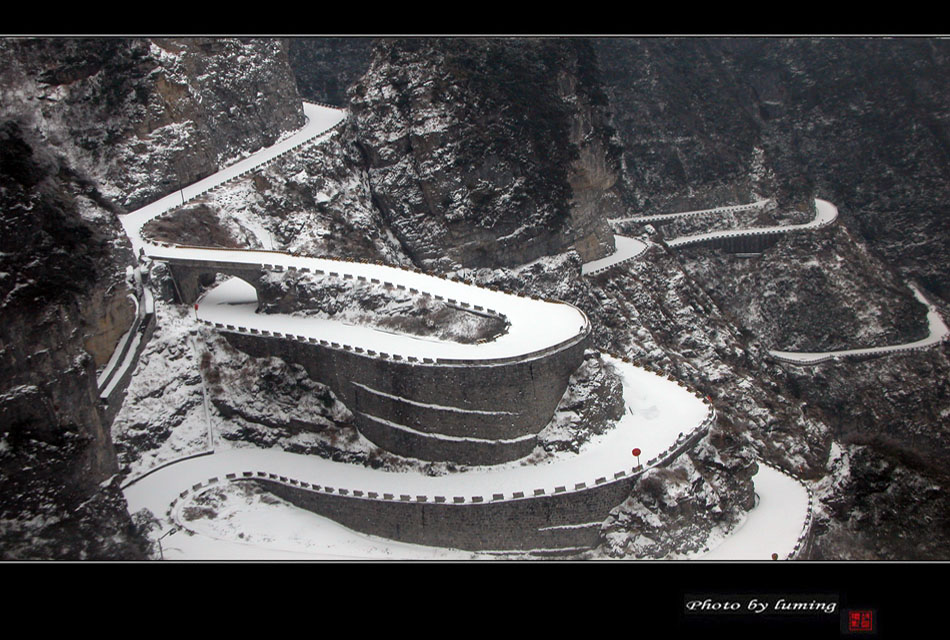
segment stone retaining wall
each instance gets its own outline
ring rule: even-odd
[[[673,248],[679,248],[698,245],[721,249],[729,253],[759,253],[775,245],[786,232],[782,231],[775,231],[750,234],[743,233],[725,237],[718,237],[695,240],[668,245]]]
[[[356,531],[404,542],[477,551],[490,550],[517,550],[586,549],[598,545],[600,525],[611,510],[628,496],[635,480],[628,478],[584,490],[510,500],[493,500],[456,504],[451,497],[443,502],[420,500],[415,496],[393,496],[384,500],[329,493],[262,478],[254,480],[272,493],[298,506],[332,519]]]
[[[757,252],[772,245],[783,234],[804,231],[812,231],[824,228],[834,223],[837,219],[837,213],[832,219],[817,224],[811,223],[795,225],[789,225],[785,227],[736,229],[737,230],[723,230],[722,234],[709,237],[702,237],[706,234],[699,234],[695,236],[684,236],[667,241],[668,246],[675,248],[699,244],[726,248],[727,251],[733,251],[749,253]]]
[[[873,348],[861,353],[831,352],[819,355],[807,360],[796,359],[769,352],[769,357],[777,361],[798,366],[812,366],[826,361],[846,359],[857,361],[900,353],[907,353],[929,349],[938,345],[943,341],[938,341],[930,344],[914,346],[897,346]]]
[[[550,420],[574,370],[580,365],[590,334],[590,323],[579,309],[585,324],[577,335],[543,350],[527,354],[493,359],[422,358],[377,352],[352,345],[222,323],[209,323],[222,332],[234,347],[255,357],[277,357],[304,366],[311,378],[329,386],[355,414],[358,431],[377,445],[396,454],[423,459],[476,465],[501,463],[525,456],[534,448],[538,431]],[[278,264],[270,255],[290,255],[285,252],[259,251],[261,263],[247,264],[225,259],[232,250],[220,249],[221,260],[152,256],[167,263],[177,283],[178,295],[185,301],[197,300],[203,277],[218,272],[238,276],[259,288],[263,271],[294,271],[366,282],[366,277],[345,273]],[[433,298],[455,307],[508,322],[503,313],[434,294]],[[431,294],[371,277],[367,282],[422,295]],[[415,268],[393,267],[398,270],[419,272]],[[475,287],[480,286],[457,278],[451,279]],[[164,247],[184,247],[162,243]]]
[[[556,487],[553,492],[528,488],[508,494],[452,496],[381,493],[341,487],[314,485],[274,473],[259,471],[236,472],[198,484],[183,492],[169,508],[168,515],[173,517],[175,506],[192,494],[223,481],[250,481],[295,505],[331,519],[356,531],[404,542],[477,551],[514,551],[540,553],[579,551],[595,547],[600,543],[600,526],[611,510],[628,497],[639,475],[652,468],[668,465],[707,434],[714,418],[713,412],[703,423],[665,452],[644,466],[599,477],[591,481]]]
[[[168,210],[171,211],[190,202],[195,201],[214,189],[237,182],[252,173],[275,162],[286,154],[296,151],[302,147],[316,142],[317,138],[327,135],[338,130],[344,126],[347,120],[345,117],[344,119],[327,129],[315,133],[309,137],[296,143],[296,144],[267,160],[255,165],[236,175],[184,200],[181,205],[176,205]],[[303,101],[338,110],[344,110],[339,107],[334,106],[312,101]]]
[[[647,254],[651,250],[654,245],[650,242],[642,251],[637,254],[611,264],[589,272],[584,276],[591,277],[602,274],[619,266],[626,264],[631,261],[639,259]]]
[[[134,341],[136,333],[140,334],[135,350],[128,365],[120,371],[113,374],[118,380],[109,379],[107,383],[113,386],[108,395],[100,395],[100,417],[105,425],[111,425],[123,403],[135,366],[153,334],[156,326],[156,316],[153,309],[146,312],[144,303],[140,302],[143,313],[136,318],[134,329],[130,334],[126,349],[131,348],[130,344]],[[121,359],[117,366],[121,367],[123,363]]]
[[[226,327],[221,332],[234,347],[257,358],[275,356],[304,367],[312,379],[329,386],[355,415],[357,430],[380,447],[397,454],[421,459],[453,461],[465,464],[496,464],[526,456],[536,445],[536,434],[549,422],[565,390],[571,374],[580,364],[589,341],[589,331],[546,351],[503,362],[483,361],[460,361],[414,362],[314,341],[301,341],[295,337],[241,333]]]
[[[704,420],[687,433],[682,433],[668,449],[641,466],[613,471],[603,470],[602,475],[551,489],[527,487],[517,491],[487,495],[409,495],[368,491],[364,488],[314,485],[268,471],[246,471],[227,474],[224,479],[214,478],[182,492],[169,509],[168,516],[192,494],[222,481],[251,481],[294,504],[360,532],[406,542],[479,551],[515,551],[541,554],[577,552],[600,544],[600,526],[611,510],[627,498],[640,474],[653,468],[669,465],[706,435],[717,417],[714,407],[704,399],[708,411]],[[650,367],[656,374],[670,377]]]

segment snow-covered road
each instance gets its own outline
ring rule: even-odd
[[[781,559],[785,559],[794,550],[803,530],[803,525],[807,520],[809,508],[809,495],[805,487],[793,478],[769,466],[760,463],[754,482],[758,503],[743,522],[720,543],[708,552],[691,557],[691,559],[712,560],[769,560],[774,552]]]
[[[578,483],[594,487],[598,479],[613,479],[616,472],[633,473],[635,462],[630,450],[640,448],[643,463],[662,454],[696,430],[704,428],[713,416],[708,406],[687,389],[659,375],[606,356],[622,376],[626,414],[613,429],[587,443],[578,454],[559,453],[541,465],[525,465],[519,462],[489,467],[474,467],[467,471],[436,477],[415,473],[396,473],[314,457],[248,447],[218,450],[212,455],[190,459],[168,466],[145,477],[124,490],[131,513],[145,508],[160,516],[183,493],[213,478],[225,479],[228,474],[267,472],[315,485],[378,493],[447,497],[449,503],[458,495],[469,505],[480,497],[487,502],[498,493],[510,501],[518,491],[530,497],[539,488],[549,495],[561,490],[573,491]],[[334,557],[390,557],[398,549],[397,557],[447,557],[429,548],[384,541],[347,530],[320,517],[290,511],[281,516],[320,527],[306,545],[287,543],[288,534],[260,535],[256,545],[246,543],[256,537],[245,530],[245,540],[232,539],[216,543],[215,527],[204,526],[203,535],[191,538],[177,537],[178,551],[167,556],[193,559],[294,557],[313,550],[321,536],[328,536],[334,550],[319,552]],[[769,552],[789,553],[801,531],[803,517],[792,508],[776,519],[771,516],[750,520],[741,528],[750,537],[758,527],[773,540]],[[245,514],[245,524],[260,528],[268,525]]]
[[[729,205],[708,209],[687,211],[664,214],[658,214],[611,219],[611,223],[636,222],[643,224],[657,222],[664,222],[680,218],[736,212],[764,208],[771,200],[765,199],[751,203],[740,205]]]
[[[183,200],[190,200],[230,180],[248,172],[306,143],[317,140],[322,134],[326,134],[345,119],[345,111],[303,102],[303,108],[307,121],[305,126],[271,146],[264,148],[233,164],[201,180],[172,193],[120,218],[131,243],[135,256],[143,246],[148,254],[148,244],[141,236],[141,229],[150,220],[181,205]]]
[[[582,264],[582,275],[595,275],[620,264],[636,258],[642,254],[651,246],[640,240],[618,235],[614,235],[616,251],[609,256],[586,263]]]
[[[356,532],[322,516],[285,504],[258,504],[239,503],[223,509],[219,518],[190,520],[186,525],[195,535],[181,531],[163,540],[163,556],[169,560],[451,560],[489,558],[488,554],[398,542]],[[689,556],[690,560],[734,560],[769,561],[773,553],[783,560],[794,550],[807,516],[808,494],[802,485],[772,468],[762,465],[754,479],[759,504],[736,529],[707,552]]]
[[[552,495],[559,486],[572,490],[579,483],[594,487],[598,478],[613,479],[616,472],[633,473],[636,461],[630,451],[635,447],[642,449],[641,459],[644,463],[664,453],[682,437],[702,427],[711,417],[711,408],[689,390],[659,375],[608,356],[604,357],[623,375],[625,414],[613,429],[593,439],[577,454],[561,452],[542,464],[526,465],[519,461],[501,465],[472,468],[465,472],[433,477],[417,473],[397,473],[334,461],[314,456],[251,448],[217,449],[214,455],[182,461],[152,474],[125,489],[131,510],[146,508],[161,514],[181,491],[212,477],[248,471],[274,473],[312,484],[379,493],[454,497],[459,495],[471,503],[471,498],[503,494],[507,500],[519,491],[530,495],[539,488]]]
[[[385,265],[295,256],[281,251],[249,251],[182,246],[150,242],[142,237],[142,228],[148,221],[181,205],[182,197],[176,192],[121,218],[136,253],[142,250],[153,259],[171,261],[181,265],[211,262],[241,266],[265,266],[272,270],[307,270],[368,281],[377,280],[463,306],[490,309],[504,316],[510,324],[507,332],[488,342],[469,344],[396,334],[365,326],[356,326],[333,320],[296,317],[279,314],[257,314],[253,291],[246,283],[233,279],[209,292],[201,301],[198,316],[204,321],[260,331],[278,332],[311,338],[403,357],[481,360],[516,357],[535,353],[566,342],[586,332],[590,326],[585,314],[572,305],[518,296]],[[308,122],[304,128],[271,147],[266,148],[184,189],[184,199],[194,197],[319,137],[344,119],[344,111],[303,103]]]
[[[883,355],[895,352],[921,349],[937,344],[948,337],[948,328],[937,308],[926,299],[915,284],[909,284],[916,298],[928,307],[927,317],[929,329],[928,336],[920,340],[902,344],[879,347],[861,348],[846,350],[823,352],[798,352],[770,350],[769,354],[780,360],[801,365],[811,365],[836,358]]]
[[[315,485],[395,495],[461,497],[465,503],[501,494],[506,501],[543,489],[546,494],[574,490],[613,480],[616,474],[633,472],[632,447],[641,448],[643,461],[666,455],[691,435],[707,428],[715,413],[691,391],[659,375],[618,360],[610,359],[622,374],[626,412],[615,428],[587,443],[579,454],[561,453],[535,465],[517,462],[435,477],[414,473],[393,473],[324,459],[250,447],[215,450],[214,454],[177,462],[148,475],[124,489],[131,513],[146,508],[161,517],[180,494],[214,477],[251,472],[273,473]],[[486,344],[464,345],[398,335],[336,322],[254,313],[256,294],[251,286],[234,278],[214,288],[201,299],[199,317],[206,321],[329,340],[370,350],[426,357],[487,359],[532,353],[557,344],[588,329],[587,316],[571,305],[521,297],[397,268],[380,265],[294,256],[280,252],[222,250],[157,245],[141,238],[144,223],[180,205],[183,196],[177,192],[121,218],[136,253],[142,250],[154,259],[174,260],[179,263],[226,262],[238,265],[268,265],[270,270],[304,269],[380,281],[473,306],[477,305],[504,315],[511,324],[507,334]],[[326,133],[345,117],[339,110],[305,104],[306,128],[183,190],[186,201]],[[246,544],[231,540],[203,553],[202,557],[248,557]],[[646,245],[629,238],[618,243],[618,254],[604,260],[625,260],[640,254]],[[796,538],[802,521],[789,516],[771,525]],[[286,552],[265,544],[251,547],[255,558],[286,557]],[[177,549],[188,545],[180,538]],[[783,552],[773,543],[771,551]]]
[[[243,328],[302,336],[404,357],[479,360],[515,357],[535,353],[570,340],[585,333],[590,325],[584,312],[569,304],[522,297],[412,271],[384,265],[292,256],[287,254],[200,249],[181,249],[167,253],[180,263],[183,258],[218,260],[224,259],[237,263],[265,264],[336,275],[338,279],[348,278],[355,281],[390,283],[406,292],[421,292],[459,307],[493,311],[505,317],[509,324],[508,331],[486,342],[470,344],[390,332],[368,326],[358,326],[337,320],[276,314],[257,314],[257,293],[252,286],[235,277],[213,289],[199,300],[198,315],[200,320]],[[164,253],[157,251],[153,255],[160,258]]]
[[[779,225],[764,227],[758,227],[742,229],[729,229],[679,237],[667,241],[668,246],[675,247],[692,244],[714,239],[783,233],[821,228],[830,224],[835,221],[838,215],[838,207],[827,201],[816,198],[816,215],[810,222],[794,225]]]

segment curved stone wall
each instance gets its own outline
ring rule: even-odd
[[[491,353],[502,358],[452,359],[437,356],[460,356],[457,350],[432,350],[432,342],[401,341],[401,353],[386,353],[393,341],[341,344],[308,336],[285,334],[286,326],[255,327],[245,316],[235,320],[228,313],[227,324],[212,322],[236,348],[256,357],[274,356],[302,365],[313,379],[328,385],[356,416],[356,425],[363,435],[386,450],[409,457],[477,465],[505,462],[528,455],[536,444],[538,431],[550,420],[574,370],[579,366],[590,337],[590,323],[581,310],[567,304],[580,326],[566,334],[563,313],[557,327],[550,342],[531,341],[532,335],[549,335],[534,330],[536,319],[525,312],[524,301],[513,295],[508,300],[520,310],[519,336],[503,335],[509,344]],[[179,205],[166,198],[124,218],[123,223],[137,247],[152,259],[168,263],[180,302],[195,303],[197,317],[202,285],[213,282],[216,272],[239,277],[258,290],[264,272],[298,270],[320,276],[365,281],[429,296],[462,309],[508,321],[507,314],[484,307],[484,300],[504,302],[501,293],[487,295],[472,283],[445,286],[449,279],[412,274],[413,269],[386,267],[361,268],[354,262],[326,259],[307,260],[283,251],[218,249],[149,241],[140,235],[143,224]],[[314,130],[283,149],[270,148],[245,162],[246,168],[223,171],[188,189],[190,198],[243,176],[327,132]],[[466,291],[481,294],[467,302],[453,299]],[[429,346],[428,357],[418,357],[421,346]],[[435,283],[432,293],[414,289]],[[542,314],[546,303],[533,296]]]
[[[671,248],[680,248],[688,246],[701,245],[722,250],[728,253],[760,253],[776,244],[785,233],[780,231],[773,231],[769,232],[744,232],[729,236],[697,239],[689,242],[667,242]]]
[[[412,495],[358,490],[351,487],[316,485],[277,473],[262,471],[235,472],[200,482],[181,492],[168,508],[167,515],[187,528],[178,513],[189,497],[222,482],[250,481],[297,506],[333,520],[355,531],[403,542],[478,551],[524,552],[538,554],[574,553],[595,547],[600,543],[600,528],[610,511],[629,496],[638,477],[652,468],[667,466],[705,436],[716,419],[715,409],[707,402],[706,418],[688,433],[682,434],[669,448],[640,467],[607,473],[590,481],[555,487],[553,491],[528,487],[510,494],[470,495]]]
[[[392,496],[387,501],[317,491],[262,477],[254,480],[272,493],[297,506],[327,517],[356,531],[411,543],[479,551],[573,552],[591,548],[599,543],[600,526],[611,510],[629,495],[636,479],[630,477],[583,490],[511,500],[492,500],[459,504],[452,502],[419,501],[416,496]]]
[[[111,425],[121,407],[136,364],[154,332],[156,324],[152,294],[147,285],[138,289],[137,296],[132,296],[136,306],[136,315],[131,327],[121,340],[108,364],[97,380],[100,397],[100,414],[105,424]]]
[[[777,361],[798,366],[809,366],[832,360],[846,359],[857,360],[867,359],[885,355],[923,350],[939,344],[950,338],[950,331],[936,306],[931,303],[925,298],[917,285],[909,284],[917,299],[928,307],[927,319],[930,332],[926,338],[908,343],[879,347],[860,348],[825,352],[796,352],[773,350],[768,351],[770,357]]]
[[[428,460],[449,461],[472,465],[497,464],[528,455],[537,443],[537,433],[548,423],[565,391],[571,374],[580,364],[589,341],[589,331],[542,352],[495,362],[490,360],[415,362],[360,352],[337,345],[298,340],[294,337],[258,335],[217,327],[234,347],[255,357],[277,357],[303,366],[311,378],[330,387],[354,414],[359,432],[379,446],[398,455]]]

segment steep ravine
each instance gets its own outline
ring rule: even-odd
[[[924,312],[905,285],[916,280],[941,307],[948,283],[946,248],[947,99],[945,78],[950,49],[939,39],[826,38],[613,38],[594,41],[616,127],[624,144],[624,166],[635,213],[666,213],[774,198],[780,210],[807,212],[815,196],[834,202],[840,210],[839,227],[785,238],[758,258],[737,259],[700,246],[681,251],[686,271],[748,338],[770,348],[814,349],[889,344],[918,339],[926,332]],[[946,478],[938,454],[950,411],[944,388],[945,346],[923,352],[799,368],[762,362],[762,367],[784,380],[804,415],[819,420],[839,451],[820,466],[818,537],[813,553],[819,558],[946,558],[950,552],[950,529],[935,493],[945,492]],[[698,218],[680,226],[700,226]]]
[[[783,208],[806,209],[815,194],[839,205],[842,223],[903,275],[945,299],[950,282],[949,236],[946,232],[950,103],[945,77],[950,66],[950,44],[938,38],[800,38],[611,38],[594,40],[617,130],[623,142],[626,174],[636,211],[662,213],[751,200],[749,193],[776,198]]]
[[[25,38],[0,40],[0,54],[6,62],[0,72],[0,92],[7,111],[16,113],[39,131],[52,147],[95,180],[101,192],[129,211],[216,171],[222,164],[275,141],[282,133],[299,127],[305,122],[283,41],[272,39],[203,38]]]

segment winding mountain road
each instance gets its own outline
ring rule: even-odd
[[[768,235],[818,229],[832,224],[838,218],[838,210],[836,206],[826,200],[816,199],[816,214],[813,220],[806,223],[793,225],[779,225],[739,229],[728,229],[678,237],[667,241],[667,245],[671,247],[679,247],[719,239]]]
[[[404,495],[406,499],[449,500],[463,504],[529,499],[534,495],[576,492],[669,462],[691,439],[706,432],[715,419],[715,410],[692,390],[659,374],[604,355],[622,377],[625,413],[613,429],[587,443],[578,454],[558,453],[538,465],[518,461],[434,477],[418,473],[396,473],[309,456],[252,448],[218,448],[213,454],[182,460],[146,475],[124,488],[131,512],[146,508],[158,515],[196,486],[211,479],[245,477],[251,474],[272,474],[310,485],[333,486],[339,495]],[[384,282],[394,287],[442,298],[463,307],[492,309],[510,322],[508,333],[486,343],[470,345],[403,335],[333,321],[257,312],[256,290],[237,277],[212,287],[200,300],[198,318],[205,322],[260,332],[287,334],[305,341],[319,338],[374,351],[434,358],[496,359],[535,353],[589,330],[589,322],[581,310],[564,303],[524,297],[385,265],[295,256],[284,252],[213,249],[154,243],[142,237],[143,224],[218,186],[303,145],[318,141],[345,118],[343,111],[304,103],[308,124],[300,131],[199,182],[121,218],[136,253],[181,265],[227,264],[237,268],[253,267],[267,271],[308,271],[321,277]],[[790,540],[800,535],[805,515],[792,508],[770,526],[784,530]],[[642,253],[646,245],[637,241],[619,244],[624,261]],[[636,469],[630,451],[636,446],[649,461]],[[599,521],[576,526],[599,527]],[[784,555],[794,549],[775,549]]]
[[[772,200],[768,199],[764,199],[752,203],[737,205],[729,205],[707,209],[686,211],[663,214],[656,214],[612,219],[608,221],[615,224],[627,222],[634,222],[644,224],[658,222],[666,222],[672,220],[684,218],[752,210],[764,208]]]
[[[937,308],[926,299],[916,285],[912,284],[910,286],[916,298],[928,307],[927,317],[929,330],[928,336],[920,340],[896,345],[821,352],[805,352],[770,350],[769,354],[778,360],[792,364],[804,366],[813,365],[838,358],[879,356],[897,352],[904,352],[928,348],[941,342],[948,337],[948,328]]]

